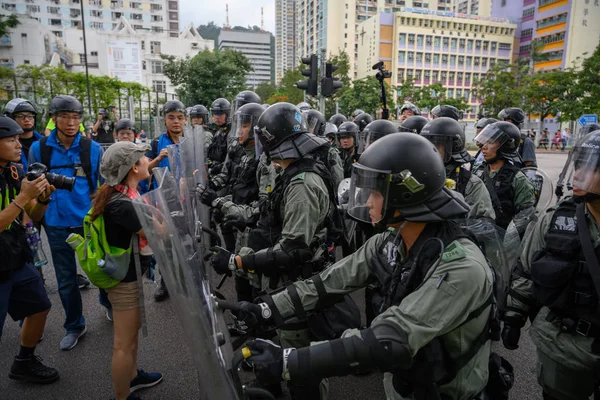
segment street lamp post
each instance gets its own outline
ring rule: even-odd
[[[85,66],[86,82],[87,90],[88,104],[88,108],[89,118],[93,118],[92,116],[91,101],[90,87],[89,76],[88,66],[87,53],[86,30],[84,13],[83,0],[80,0],[81,17],[82,21],[83,41],[84,46]]]

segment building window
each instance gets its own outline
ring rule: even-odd
[[[150,53],[153,54],[160,54],[161,52],[161,42],[157,41],[151,41],[150,44]]]
[[[547,44],[558,42],[564,40],[565,36],[565,31],[545,36],[537,39],[541,41],[542,43]]]
[[[434,46],[436,47],[440,47],[441,37],[437,36],[434,39]]]
[[[158,4],[151,4],[151,10],[155,11],[159,11],[162,10],[162,5]]]
[[[53,26],[62,26],[62,21],[59,19],[50,19],[49,22],[50,20],[50,25]]]
[[[24,60],[24,64],[30,64],[30,60]]]
[[[416,56],[416,62],[418,63],[422,63],[423,59],[423,53],[417,53]]]
[[[406,34],[403,33],[399,35],[399,45],[405,45],[406,43]]]
[[[456,65],[456,57],[458,56],[454,55],[451,55],[450,58],[450,65],[452,66]]]
[[[439,64],[440,59],[440,55],[438,54],[434,54],[433,57],[433,63],[435,64]]]
[[[161,61],[151,61],[151,69],[153,74],[162,74],[163,72],[163,62]]]
[[[145,70],[146,70],[146,61],[143,60],[142,63],[142,69]]]
[[[16,6],[15,4],[3,3],[1,8],[7,11],[12,11],[12,12],[16,11]],[[50,8],[49,6],[48,8]]]
[[[462,50],[464,50],[466,45],[466,39],[460,39],[459,44],[459,48]]]
[[[178,13],[176,12],[169,12],[169,20],[178,20]]]
[[[486,66],[487,68],[487,58],[482,58],[481,66],[485,68]]]
[[[500,43],[499,45],[499,49],[502,50],[510,50],[511,48],[511,44],[509,43]]]
[[[432,46],[433,41],[433,37],[429,35],[427,36],[426,37],[426,45],[428,46]]]
[[[159,22],[163,21],[163,17],[159,15],[152,15],[152,22]]]
[[[523,10],[522,17],[524,18],[529,17],[534,15],[535,11],[535,7],[531,7],[533,8],[530,8]]]
[[[465,84],[469,84],[471,80],[471,73],[465,73],[465,78],[464,80]]]
[[[85,65],[86,63],[86,55],[82,53],[79,54],[80,63],[81,65]]]
[[[562,0],[538,0],[538,3],[540,7],[550,4],[555,3],[560,1]]]
[[[38,5],[28,5],[27,4],[26,9],[28,13],[33,13],[40,12],[40,6]]]
[[[466,59],[466,65],[469,69],[471,67],[472,63],[472,58],[471,56],[467,56]]]
[[[448,47],[449,45],[449,38],[445,37],[443,39],[443,45],[444,47]]]
[[[169,25],[170,30],[173,31],[178,31],[179,29],[179,23],[177,22],[170,22]]]
[[[526,44],[528,45],[520,46],[519,53],[526,53],[530,52],[531,48],[531,44]]]
[[[25,37],[26,38],[27,37],[27,33],[21,33],[21,37]]]
[[[131,14],[131,19],[134,20],[142,20],[142,14],[131,13],[133,14]]]
[[[90,54],[92,56],[96,56],[96,57],[98,56],[98,52],[96,51],[91,51]]]
[[[527,37],[532,36],[533,32],[533,28],[528,28],[530,29],[526,29],[521,32],[521,37]]]
[[[166,81],[162,81],[153,80],[152,83],[153,88],[155,92],[157,92],[162,93],[166,91]]]
[[[59,7],[47,7],[47,12],[51,14],[59,14],[60,10]],[[9,4],[4,4],[3,7],[4,9],[4,6],[9,6]]]
[[[61,31],[52,31],[53,34],[57,37],[63,37],[63,32]]]
[[[423,46],[423,44],[424,36],[422,35],[418,35],[417,38],[417,46]]]
[[[103,23],[101,22],[93,22],[92,21],[91,26],[93,29],[103,30]]]
[[[91,14],[92,18],[93,17],[103,18],[103,11],[99,10],[91,10],[90,14]]]
[[[135,2],[130,2],[130,8],[135,9],[140,9],[142,8],[141,3]]]
[[[413,34],[409,34],[408,37],[408,42],[410,45],[414,45],[415,41],[415,35]]]
[[[492,53],[496,52],[497,44],[497,42],[491,42],[491,52],[494,52]]]
[[[169,10],[178,10],[178,2],[176,1],[169,1]]]
[[[567,18],[567,13],[563,13],[563,14],[556,15],[551,17],[540,20],[536,22],[537,29],[539,29],[561,23],[566,22]]]
[[[143,39],[141,42],[141,50],[145,50],[145,42]]]
[[[443,65],[448,63],[448,56],[447,54],[443,54],[442,57],[442,63]]]
[[[458,59],[458,66],[462,66],[461,67],[464,65],[465,57],[463,56],[459,56]]]
[[[425,62],[427,63],[431,63],[432,57],[431,53],[426,53],[425,56]]]

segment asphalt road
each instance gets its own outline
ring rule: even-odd
[[[104,309],[97,301],[98,289],[89,288],[82,291],[85,317],[87,321],[88,333],[72,351],[64,352],[59,350],[59,343],[63,335],[64,314],[57,291],[55,276],[51,264],[45,267],[46,285],[53,307],[48,318],[44,339],[35,351],[46,363],[60,370],[61,379],[52,385],[38,386],[9,380],[7,375],[14,356],[18,350],[19,340],[19,325],[8,318],[4,328],[4,334],[0,343],[0,399],[5,400],[37,399],[42,400],[73,400],[77,399],[106,400],[112,397],[110,369],[112,350],[112,323],[106,319]],[[172,400],[201,399],[197,375],[181,326],[175,314],[171,300],[156,304],[152,298],[155,286],[148,279],[144,283],[149,336],[140,340],[138,363],[139,367],[148,371],[161,371],[165,380],[158,386],[137,393],[145,400],[167,399]],[[496,349],[515,366],[516,384],[511,393],[511,398],[521,400],[542,398],[535,376],[535,350],[528,334],[524,331],[518,351],[509,352],[496,345]],[[374,373],[366,376],[330,379],[330,400],[368,399],[385,399],[380,374]],[[566,157],[565,153],[538,154],[538,163],[555,183]],[[229,279],[222,291],[229,298],[234,298],[233,281]],[[359,307],[364,308],[364,297],[361,290],[353,296]]]

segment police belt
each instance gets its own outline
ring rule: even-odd
[[[562,315],[551,310],[546,317],[547,322],[553,323],[558,322],[560,330],[566,333],[577,334],[586,337],[590,337],[596,339],[600,339],[600,326],[581,318],[560,316]]]

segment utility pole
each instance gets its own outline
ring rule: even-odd
[[[320,82],[323,82],[326,75],[326,48],[321,48],[321,58],[320,67],[321,77]],[[319,106],[321,114],[325,115],[325,96],[323,96],[322,91],[322,85],[319,91],[320,95],[319,102]]]
[[[86,32],[84,12],[83,1],[80,1],[80,6],[82,22],[83,41],[84,47],[85,64],[86,82],[87,90],[88,104],[88,108],[89,117],[92,121],[93,119],[91,104],[90,84],[89,80],[88,61],[87,59],[88,55],[87,51]]]

